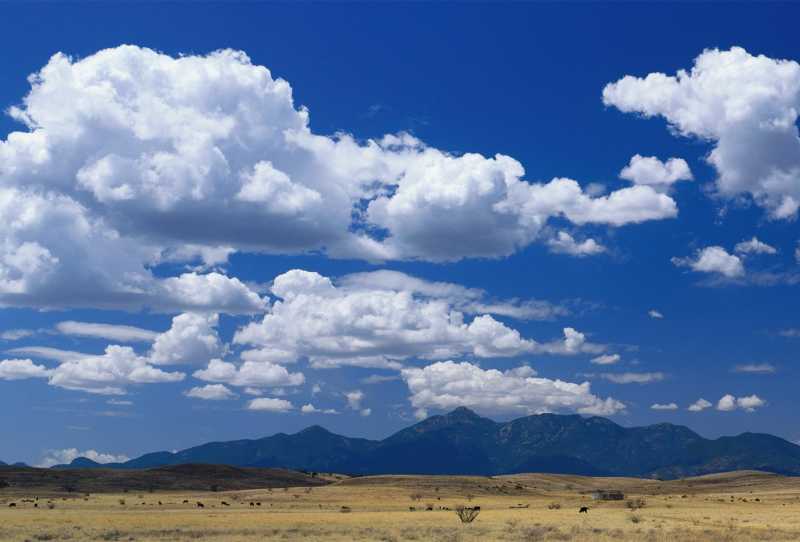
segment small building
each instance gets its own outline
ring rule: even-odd
[[[622,500],[626,497],[623,492],[618,490],[596,490],[592,492],[592,500],[601,500],[605,501],[616,500]]]

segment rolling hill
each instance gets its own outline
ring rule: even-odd
[[[334,434],[319,426],[313,426],[292,435],[282,433],[259,439],[209,443],[177,452],[155,452],[123,463],[99,465],[84,458],[76,459],[69,468],[142,469],[189,463],[223,464],[232,466],[275,467],[324,472],[339,472],[357,475],[392,474],[457,474],[492,475],[531,472],[590,475],[651,477],[669,479],[737,470],[752,469],[787,475],[800,475],[800,447],[772,435],[751,433],[707,440],[686,427],[665,423],[643,427],[625,428],[605,418],[550,414],[527,416],[503,423],[484,418],[463,406],[445,415],[431,417],[379,441],[351,438]]]

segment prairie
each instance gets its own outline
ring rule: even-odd
[[[52,489],[12,487],[0,490],[0,540],[19,541],[64,540],[181,541],[331,540],[336,541],[537,541],[558,540],[735,541],[800,539],[800,479],[756,472],[737,472],[665,482],[630,478],[598,478],[558,475],[530,474],[490,477],[432,476],[378,476],[346,479],[328,478],[328,485],[219,491],[182,491],[67,493]],[[623,490],[626,498],[621,501],[593,501],[590,492],[598,488]],[[459,505],[480,506],[481,511],[472,524],[462,524],[453,510]],[[577,512],[582,505],[590,508],[586,514]]]

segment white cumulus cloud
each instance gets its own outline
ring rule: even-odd
[[[201,262],[197,270],[220,264],[236,251],[281,254],[322,252],[335,257],[443,261],[474,257],[503,257],[545,238],[548,222],[565,219],[575,227],[587,224],[618,226],[676,217],[677,205],[671,197],[643,184],[600,195],[569,178],[555,178],[546,182],[529,181],[520,162],[506,155],[450,154],[403,133],[363,141],[346,133],[329,136],[312,133],[309,110],[295,104],[291,85],[237,51],[223,50],[204,55],[171,56],[128,44],[75,59],[59,52],[29,78],[30,90],[9,113],[21,127],[0,141],[0,242],[0,304],[50,308],[85,307],[250,313],[263,309],[263,300],[240,281],[216,272],[159,278],[150,271],[154,263]]]
[[[673,411],[679,408],[677,404],[673,402],[664,404],[656,403],[652,404],[650,408],[653,410],[668,411]]]
[[[745,269],[741,259],[737,255],[729,254],[723,247],[717,246],[710,246],[702,249],[697,252],[694,257],[680,258],[678,257],[672,258],[672,262],[677,266],[687,267],[697,272],[710,273],[716,273],[728,278],[739,278],[745,275]]]
[[[254,399],[248,402],[247,407],[248,410],[257,411],[264,411],[281,413],[290,411],[294,409],[294,405],[289,401],[283,399],[262,397]]]
[[[773,255],[777,253],[777,249],[759,240],[754,236],[752,239],[743,241],[735,245],[735,252],[742,254],[766,254]]]
[[[664,162],[655,157],[647,157],[636,154],[631,158],[629,163],[619,174],[620,178],[630,181],[638,185],[648,185],[660,189],[667,189],[677,182],[694,179],[686,161],[680,158],[671,158]]]
[[[675,133],[714,143],[707,161],[717,170],[716,189],[723,196],[733,198],[741,194],[748,194],[774,218],[785,219],[795,216],[800,205],[800,143],[797,120],[800,109],[800,65],[796,61],[775,59],[762,55],[752,55],[739,46],[728,50],[708,49],[697,57],[691,70],[680,70],[674,75],[655,72],[643,77],[627,76],[606,86],[603,92],[603,102],[624,112],[637,113],[647,117],[662,116]]]
[[[186,391],[185,395],[191,398],[195,398],[205,400],[226,400],[234,398],[238,396],[222,384],[210,384],[199,387],[194,387]]]
[[[69,448],[57,450],[47,450],[44,457],[37,466],[43,468],[48,468],[60,464],[68,464],[81,456],[101,464],[112,463],[120,463],[128,461],[129,457],[123,454],[114,454],[99,452],[93,449],[81,451],[76,448]]]
[[[599,353],[604,347],[588,341],[583,333],[569,327],[563,328],[564,338],[542,343],[522,337],[519,332],[487,314],[478,315],[470,320],[446,298],[420,296],[411,290],[376,287],[363,280],[345,282],[344,286],[335,286],[332,280],[317,273],[300,270],[293,270],[276,277],[273,282],[272,293],[278,298],[261,321],[250,323],[237,331],[233,342],[251,346],[256,349],[247,355],[277,363],[289,363],[305,356],[315,367],[332,367],[347,365],[399,368],[401,361],[411,357],[442,359],[467,355],[482,357],[511,357],[523,354],[545,353],[561,355],[584,353]]]
[[[711,407],[712,403],[702,398],[700,398],[695,402],[688,407],[688,410],[692,412],[699,412],[707,409]]]
[[[752,412],[756,409],[765,406],[766,402],[755,394],[738,398],[730,394],[725,394],[718,402],[716,408],[721,411],[732,411],[737,409],[741,409],[747,412]]]
[[[411,393],[410,402],[422,418],[427,414],[427,409],[449,410],[461,406],[466,406],[488,414],[530,414],[563,411],[574,411],[587,414],[610,415],[624,410],[624,404],[612,398],[602,399],[591,393],[590,383],[586,382],[579,384],[538,377],[531,367],[523,366],[505,371],[493,369],[484,369],[472,363],[466,362],[442,361],[420,368],[404,368],[401,373]]]

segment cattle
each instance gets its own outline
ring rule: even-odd
[[[200,508],[204,508],[204,504],[203,503],[198,501],[196,504],[197,507]]]
[[[261,506],[261,502],[256,502],[256,506]]]
[[[15,502],[14,504],[13,502],[8,505],[9,508],[15,508],[17,506]]]
[[[589,508],[585,506],[581,506],[579,510],[579,513],[588,513],[589,509]]]
[[[221,503],[222,506],[230,506],[227,502],[223,501]]]
[[[158,505],[161,506],[162,506],[162,501],[158,501]]]
[[[249,505],[250,507],[254,507],[255,505],[255,503],[254,502],[250,502]]]
[[[183,504],[188,504],[189,502],[188,498],[187,500],[183,500]]]

